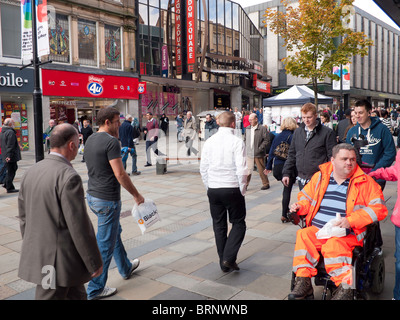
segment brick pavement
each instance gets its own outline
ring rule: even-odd
[[[140,141],[138,148],[138,168],[143,174],[131,177],[141,193],[156,202],[162,221],[149,228],[143,236],[130,214],[134,202],[123,188],[121,223],[123,229],[122,237],[130,258],[140,257],[141,263],[137,271],[131,279],[123,281],[112,261],[108,282],[109,286],[118,288],[118,293],[107,300],[221,300],[280,300],[287,299],[290,283],[292,257],[297,226],[280,223],[281,184],[271,177],[271,189],[262,191],[260,179],[256,174],[253,178],[246,196],[247,216],[247,232],[238,256],[239,271],[224,274],[219,267],[207,198],[198,170],[198,161],[185,161],[179,164],[169,164],[167,175],[156,175],[155,166],[145,168],[144,142]],[[8,194],[1,188],[0,193],[0,299],[17,300],[33,300],[35,286],[18,278],[17,273],[21,243],[19,228],[16,194]],[[394,281],[394,227],[387,217],[381,226],[384,242],[384,252],[386,268],[385,290],[381,295],[372,297],[377,300],[391,300]],[[15,182],[17,189],[22,175],[34,162],[34,152],[23,152]],[[393,209],[397,194],[396,183],[388,182],[384,192],[389,211]],[[76,170],[80,173],[86,189],[87,183],[87,173],[85,164],[80,161],[82,156],[78,155],[73,164]],[[182,143],[175,147],[171,142],[169,155],[184,155],[185,150]],[[320,299],[321,287],[315,288],[315,298]],[[88,210],[96,230],[96,217]],[[295,187],[292,196],[293,200],[299,189]],[[175,134],[171,132],[171,141],[175,138]],[[132,162],[128,159],[128,169]]]

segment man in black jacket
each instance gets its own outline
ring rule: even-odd
[[[317,118],[317,109],[315,105],[311,103],[305,103],[301,109],[302,119],[303,123],[295,130],[290,147],[288,157],[284,165],[282,182],[285,186],[289,186],[289,178],[297,170],[297,178],[300,190],[303,189],[304,185],[310,180],[313,174],[319,170],[319,165],[330,160],[332,155],[332,149],[336,144],[336,133],[331,129],[322,125],[321,121]]]
[[[17,140],[16,131],[12,128],[14,128],[14,120],[8,117],[4,122],[1,133],[1,140],[2,160],[6,163],[7,171],[6,177],[4,182],[4,186],[7,190],[7,193],[14,193],[20,191],[14,187],[13,182],[18,167],[17,163],[21,158],[20,148]]]
[[[82,140],[84,146],[86,142],[86,141],[93,132],[92,128],[90,126],[90,121],[86,119],[84,120],[83,121],[83,128],[82,126],[81,131],[83,142]],[[83,155],[82,162],[85,162],[84,157]]]

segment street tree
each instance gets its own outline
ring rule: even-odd
[[[352,6],[353,0],[300,0],[294,4],[292,0],[281,0],[286,12],[278,11],[273,8],[266,10],[263,23],[274,33],[282,37],[289,56],[282,61],[288,74],[311,80],[315,97],[315,104],[318,105],[318,81],[328,77],[334,80],[340,80],[339,76],[333,74],[333,67],[343,65],[351,62],[351,58],[356,55],[364,56],[368,54],[369,48],[374,43],[362,32],[356,32],[351,27],[351,17],[355,10]]]

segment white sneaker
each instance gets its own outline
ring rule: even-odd
[[[104,287],[103,291],[94,297],[89,300],[97,300],[112,296],[113,295],[117,293],[117,289],[116,288]]]
[[[135,259],[131,261],[132,265],[131,269],[127,276],[122,278],[125,280],[128,280],[132,275],[135,270],[137,269],[140,263],[140,260],[139,259]]]

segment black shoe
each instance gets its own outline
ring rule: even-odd
[[[139,171],[135,171],[137,172],[132,172],[132,175],[139,175],[142,173]]]
[[[267,190],[271,187],[268,185],[266,186],[261,187],[261,190]]]
[[[231,263],[227,261],[225,261],[224,260],[223,265],[226,267],[233,270],[240,270],[240,269],[236,263],[236,262]]]
[[[143,166],[148,167],[153,165],[149,163],[147,163]]]
[[[353,291],[350,287],[346,288],[345,289],[341,283],[338,288],[334,291],[333,296],[331,300],[353,300]]]
[[[294,287],[292,291],[288,296],[288,300],[301,300],[305,299],[307,300],[314,299],[312,283],[311,282],[311,278],[305,277],[296,277]]]
[[[11,189],[6,191],[8,192],[6,193],[16,193],[20,191],[17,189]]]
[[[220,265],[221,270],[226,273],[231,271],[231,269],[222,265]]]

